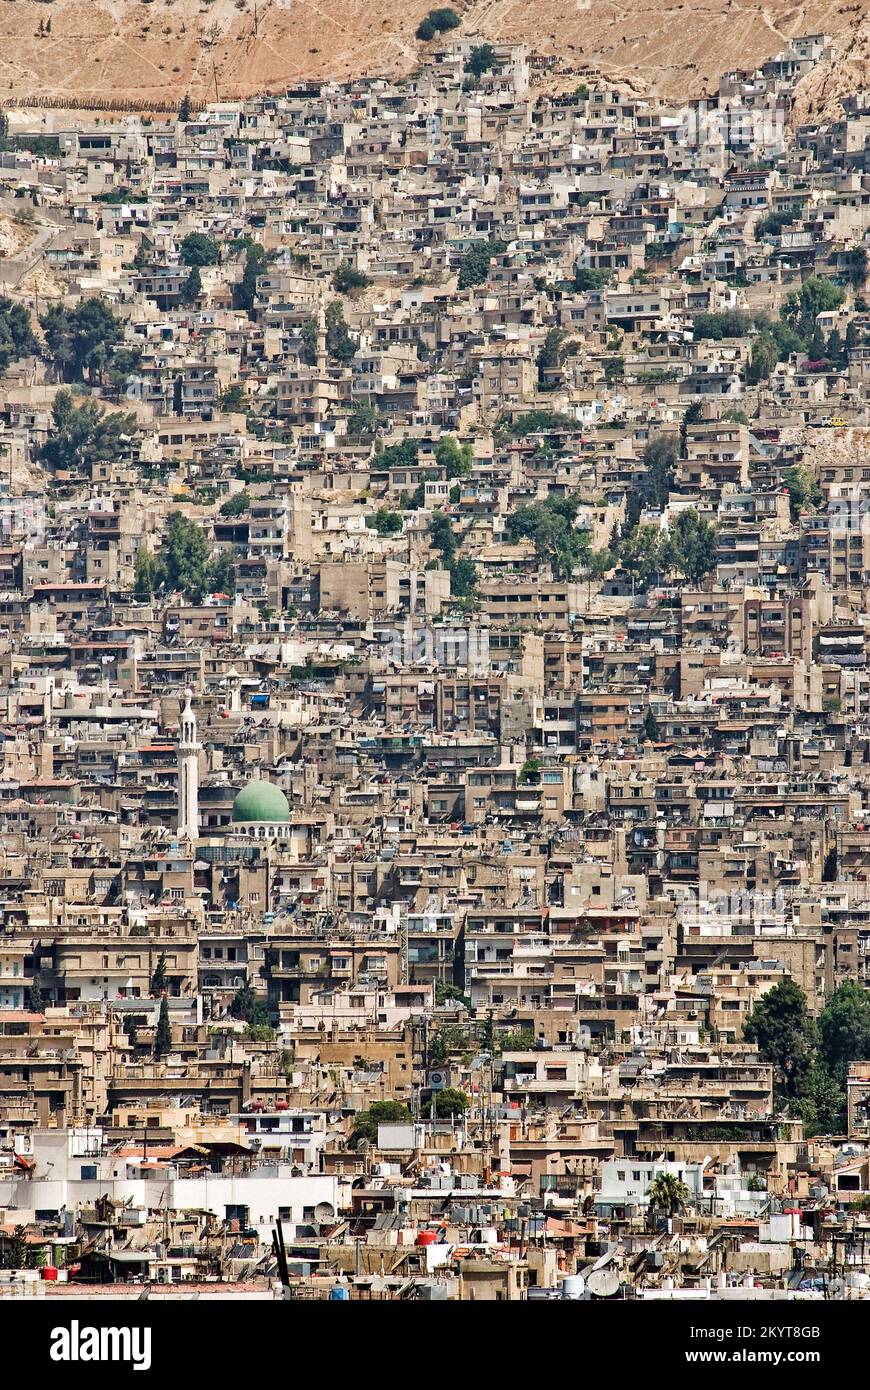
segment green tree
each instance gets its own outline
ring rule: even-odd
[[[106,373],[111,393],[116,400],[126,386],[130,376],[137,372],[141,364],[142,352],[141,348],[130,348],[120,347],[113,352],[108,361]]]
[[[659,742],[660,737],[660,731],[658,722],[651,708],[647,707],[642,726],[641,741]]]
[[[254,1042],[272,1042],[275,1037],[275,1031],[270,1024],[249,1024],[245,1031],[245,1037]]]
[[[439,1028],[432,1036],[429,1042],[427,1060],[428,1064],[437,1066],[446,1063],[450,1055],[450,1039],[449,1030],[445,1028]]]
[[[436,1118],[453,1118],[463,1113],[468,1108],[468,1096],[462,1091],[452,1087],[448,1087],[434,1093],[435,1109]]]
[[[603,579],[613,567],[615,562],[613,553],[608,547],[594,551],[590,550],[583,560],[588,576],[595,579]]]
[[[402,505],[404,510],[420,510],[425,505],[425,485],[421,480],[411,492],[403,491],[402,498]]]
[[[105,301],[91,298],[83,301],[73,309],[60,305],[52,305],[40,320],[47,350],[65,382],[86,378],[93,384],[100,380],[123,334],[122,324]]]
[[[432,23],[439,32],[447,32],[460,26],[461,21],[459,16],[451,7],[439,7],[430,11],[428,17]]]
[[[715,569],[717,561],[717,542],[718,528],[699,515],[695,509],[688,509],[679,513],[670,532],[670,557],[673,564],[686,578],[696,584],[700,583],[706,575]]]
[[[366,287],[372,283],[370,277],[355,267],[349,262],[345,261],[340,264],[334,274],[332,280],[333,287],[338,293],[347,294]]]
[[[171,1049],[171,1028],[169,1014],[168,998],[164,993],[161,998],[160,1009],[155,1033],[153,1053],[155,1061],[159,1061],[168,1054]]]
[[[494,68],[496,59],[495,50],[490,43],[473,46],[465,65],[465,70],[471,77],[478,79],[486,72],[490,71]]]
[[[233,494],[222,502],[219,509],[220,514],[227,518],[233,518],[241,516],[250,510],[251,502],[251,497],[246,489]]]
[[[782,318],[805,340],[810,339],[816,327],[816,320],[819,313],[828,312],[839,307],[845,301],[845,292],[829,278],[822,276],[811,276],[804,282],[799,291],[794,291],[788,295],[782,313]]]
[[[209,592],[220,594],[231,595],[235,594],[236,572],[236,561],[234,551],[225,548],[218,551],[216,555],[209,561],[206,572],[206,586]]]
[[[650,524],[640,524],[620,542],[617,552],[619,563],[624,572],[634,579],[641,590],[645,590],[654,577],[660,573],[667,559],[667,543],[657,528]]]
[[[202,281],[199,266],[194,264],[190,269],[181,291],[182,302],[186,305],[193,305],[202,293]]]
[[[388,537],[401,533],[403,526],[402,516],[398,512],[392,511],[385,507],[380,507],[376,512],[366,518],[366,526],[376,531],[379,536]]]
[[[779,350],[774,339],[770,334],[762,333],[755,337],[752,347],[751,360],[747,369],[747,378],[750,384],[756,384],[769,378],[779,359]]]
[[[329,303],[325,311],[326,331],[326,345],[328,356],[341,363],[350,361],[358,350],[359,343],[352,335],[345,321],[342,302],[337,300]]]
[[[268,261],[268,255],[260,244],[248,238],[244,240],[246,251],[242,277],[233,290],[233,307],[249,314],[253,312],[256,300],[258,279],[265,271]],[[313,332],[315,343],[317,327],[316,321],[312,320]]]
[[[363,404],[355,407],[349,416],[347,424],[348,435],[361,438],[371,438],[377,433],[380,423],[380,418],[376,409],[370,405]]]
[[[517,439],[524,438],[531,434],[563,432],[579,432],[579,426],[573,418],[560,412],[545,410],[535,410],[524,413],[516,418],[511,425],[509,432],[511,437]]]
[[[19,1270],[26,1267],[27,1259],[27,1235],[25,1226],[19,1223],[14,1227],[12,1239],[6,1263],[6,1267],[13,1270]]]
[[[157,582],[157,568],[154,555],[143,546],[139,546],[136,555],[134,575],[134,593],[136,598],[146,603],[154,596]]]
[[[317,347],[318,327],[316,318],[310,318],[302,326],[300,333],[302,346],[301,359],[306,365],[315,365],[317,361]],[[235,307],[241,307],[237,303]]]
[[[167,990],[166,957],[165,953],[161,952],[151,978],[150,987],[150,992],[152,997],[157,997],[163,994]]]
[[[182,100],[179,110],[179,121],[186,122],[190,120],[192,111],[192,105],[190,96],[186,94]]]
[[[460,18],[453,9],[446,7],[431,10],[420,23],[416,32],[416,37],[422,41],[430,41],[437,33],[446,32],[457,27],[461,24]]]
[[[771,1062],[774,1072],[774,1093],[778,1100],[796,1100],[806,1095],[813,1053],[814,1033],[807,1009],[806,996],[790,976],[767,991],[755,1005],[744,1026],[744,1035],[747,1041],[755,1043],[763,1060]]]
[[[789,494],[790,510],[792,519],[796,520],[800,513],[808,508],[816,508],[822,500],[821,488],[818,481],[808,468],[803,465],[796,464],[783,471],[782,480]]]
[[[554,326],[548,330],[543,343],[537,355],[538,385],[540,390],[548,390],[555,389],[558,383],[550,380],[547,374],[555,369],[561,368],[564,359],[566,346],[570,336],[567,331],[558,326]]]
[[[846,351],[843,339],[838,330],[834,328],[828,337],[825,354],[833,366],[841,368],[846,367]]]
[[[379,464],[381,468],[388,468],[398,466],[412,467],[418,463],[418,446],[415,440],[405,439],[400,442],[383,448],[379,455]]]
[[[735,338],[744,337],[750,330],[753,320],[747,315],[735,310],[726,310],[721,312],[701,313],[695,316],[692,326],[694,338],[719,341],[725,338]]]
[[[31,1013],[41,1013],[43,1005],[42,998],[42,993],[39,974],[35,974],[32,979],[29,987],[28,998],[28,1007]]]
[[[208,541],[202,528],[178,511],[170,513],[166,537],[156,557],[156,576],[158,591],[182,591],[194,602],[201,601],[207,586],[209,550]]]
[[[497,240],[476,242],[466,250],[460,261],[458,276],[458,288],[462,290],[484,282],[488,279],[490,263],[494,255],[501,254],[506,248],[506,243]]]
[[[684,413],[680,427],[679,436],[680,441],[679,446],[680,457],[685,459],[688,454],[688,428],[701,420],[703,411],[702,403],[696,399],[689,405]]]
[[[430,544],[432,548],[440,551],[444,560],[448,561],[455,553],[457,545],[452,523],[446,513],[439,511],[434,514],[432,518],[429,535]]]
[[[542,502],[519,507],[507,516],[505,526],[507,537],[512,543],[524,538],[532,541],[539,562],[548,564],[556,578],[570,578],[578,566],[585,563],[590,553],[588,532],[577,528],[574,524],[579,504],[577,497],[549,497]]]
[[[407,1105],[397,1101],[381,1101],[373,1103],[366,1111],[358,1113],[351,1136],[351,1143],[356,1145],[365,1140],[372,1144],[376,1144],[379,1124],[410,1122],[413,1118]]]
[[[191,232],[184,237],[179,247],[179,255],[182,263],[190,267],[214,266],[220,264],[220,246],[216,241],[205,233],[197,232]]]
[[[151,260],[154,248],[153,243],[148,237],[142,234],[135,254],[132,261],[133,267],[138,270],[144,270],[151,264]]]
[[[45,1246],[32,1245],[28,1247],[26,1258],[26,1268],[33,1270],[39,1270],[45,1268],[47,1261],[47,1254]]]
[[[249,1026],[268,1026],[270,1022],[269,1011],[266,1002],[256,994],[250,984],[246,983],[237,990],[229,1006],[230,1017],[246,1022]]]
[[[675,1173],[661,1172],[653,1179],[647,1193],[648,1205],[651,1211],[661,1212],[668,1217],[672,1217],[685,1210],[691,1195],[689,1188]]]
[[[497,1041],[495,1036],[495,1032],[493,1010],[489,1009],[481,1027],[480,1034],[480,1042],[482,1050],[494,1056],[497,1050]]]
[[[138,423],[133,413],[108,412],[93,399],[87,398],[78,406],[70,390],[62,389],[56,392],[52,407],[53,429],[39,452],[39,459],[51,469],[77,471],[90,466],[95,462],[119,459],[130,451],[138,430]]]
[[[442,435],[435,448],[435,460],[438,466],[445,469],[447,478],[451,479],[468,475],[471,470],[473,458],[473,447],[467,443],[461,446],[457,442],[451,435]]]
[[[817,1056],[814,1056],[809,1067],[804,1095],[789,1104],[789,1113],[803,1121],[805,1137],[811,1137],[816,1134],[842,1134],[846,1128],[846,1097],[844,1091]]]
[[[818,325],[817,325],[813,332],[807,351],[809,359],[814,363],[824,361],[826,357],[826,343],[824,335]]]
[[[463,1003],[466,1007],[470,1009],[470,999],[462,991],[460,987],[452,983],[453,982],[435,981],[435,1000],[436,1006],[455,1001]]]
[[[0,372],[5,371],[11,362],[35,353],[39,347],[32,331],[30,313],[25,306],[4,297],[0,301]]]
[[[860,246],[849,251],[846,258],[848,275],[852,286],[856,288],[862,287],[866,282],[868,274],[868,252],[866,247]]]
[[[770,329],[771,336],[776,344],[780,361],[787,361],[791,355],[803,351],[804,343],[793,327],[784,320],[780,319],[773,323]]]
[[[845,1087],[849,1062],[870,1060],[870,995],[856,980],[845,980],[832,994],[818,1018],[818,1048],[821,1061],[831,1077],[841,1088]]]
[[[676,459],[676,445],[672,438],[658,437],[648,442],[644,450],[643,459],[645,470],[641,483],[642,490],[645,497],[652,506],[661,509],[667,505],[673,485]]]
[[[478,578],[477,569],[473,561],[469,557],[457,556],[448,562],[447,567],[450,573],[451,589],[451,597],[462,600],[474,600],[477,594]]]
[[[793,225],[799,216],[796,208],[784,208],[773,211],[759,220],[755,228],[755,240],[760,241],[769,236],[778,236],[784,227]]]
[[[603,289],[612,278],[612,273],[608,271],[583,267],[577,267],[574,272],[573,281],[573,289],[579,293],[587,293]]]

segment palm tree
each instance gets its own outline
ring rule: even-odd
[[[653,1179],[648,1192],[648,1203],[651,1211],[660,1211],[670,1218],[685,1209],[691,1194],[686,1184],[673,1173],[661,1172]]]

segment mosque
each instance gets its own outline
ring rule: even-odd
[[[280,788],[265,780],[253,778],[240,790],[234,800],[232,811],[232,819],[234,831],[256,839],[286,839],[291,833],[291,813],[288,799]]]
[[[287,798],[279,787],[263,779],[252,779],[236,794],[232,809],[232,833],[258,840],[288,839],[291,833],[291,809]],[[187,688],[180,718],[180,732],[178,750],[178,838],[194,841],[199,838],[198,784],[200,747],[197,741],[197,723],[192,707],[193,691]]]

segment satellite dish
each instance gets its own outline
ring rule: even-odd
[[[620,1286],[620,1279],[617,1271],[613,1269],[598,1269],[589,1274],[586,1280],[586,1287],[593,1296],[599,1298],[612,1298],[618,1294]]]
[[[332,1204],[326,1200],[316,1204],[314,1213],[316,1221],[321,1224],[325,1224],[335,1219],[335,1210]]]

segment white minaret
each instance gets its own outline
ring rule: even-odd
[[[198,795],[199,749],[197,734],[196,718],[191,706],[193,692],[189,688],[185,690],[185,701],[180,718],[180,731],[178,751],[178,834],[181,839],[198,840],[199,832]]]
[[[240,713],[241,709],[241,677],[234,667],[227,672],[226,680],[229,692],[228,708],[230,713]]]

